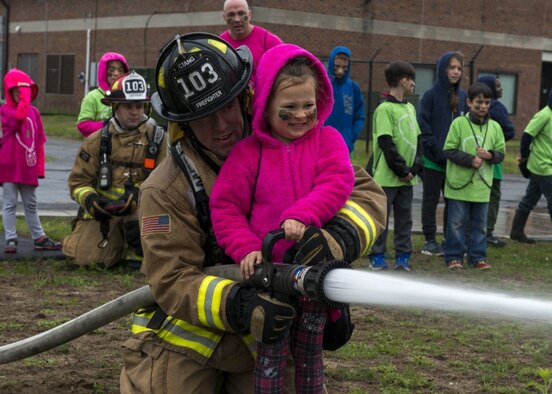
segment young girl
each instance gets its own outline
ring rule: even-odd
[[[457,52],[447,52],[441,56],[437,62],[435,83],[421,98],[418,109],[418,122],[421,132],[421,139],[423,151],[423,158],[424,174],[423,178],[422,227],[425,240],[422,253],[429,255],[442,256],[444,252],[436,239],[436,212],[441,193],[444,188],[446,161],[443,150],[444,143],[450,126],[453,120],[467,112],[466,105],[466,92],[459,87],[462,78],[464,61],[462,55]],[[446,223],[447,207],[445,198],[444,224],[442,229],[446,229]]]
[[[273,251],[274,261],[280,261],[286,249],[302,237],[307,225],[320,227],[337,213],[344,204],[352,191],[354,176],[346,145],[341,135],[331,126],[323,126],[332,109],[333,99],[331,84],[321,62],[306,50],[292,44],[283,44],[270,49],[259,62],[253,106],[253,135],[235,146],[223,166],[211,194],[212,221],[217,241],[234,260],[240,263],[242,275],[249,278],[255,264],[261,264],[261,243],[267,232],[282,227],[286,234],[286,241],[279,241]],[[273,345],[259,344],[255,371],[255,390],[259,393],[282,392],[287,355],[291,346],[296,366],[296,392],[322,392],[323,380],[322,348],[323,330],[326,318],[326,307],[308,299],[301,302],[290,336]]]
[[[83,98],[77,120],[77,128],[84,137],[87,137],[94,132],[101,129],[106,121],[112,116],[112,111],[111,106],[104,105],[101,101],[105,97],[106,92],[110,90],[113,83],[121,76],[129,71],[128,64],[124,56],[115,52],[106,52],[100,58],[98,64],[97,77],[98,87],[92,90]]]
[[[30,104],[38,92],[38,88],[27,74],[17,69],[12,69],[6,74],[3,82],[6,99],[6,103],[0,107],[0,113],[2,124],[2,137],[0,141],[0,181],[3,185],[3,205],[2,209],[6,243],[4,253],[17,253],[16,214],[18,192],[23,202],[26,222],[34,240],[34,250],[61,250],[61,244],[52,241],[45,234],[38,215],[35,190],[38,185],[38,179],[44,177],[44,144],[46,139],[40,115],[38,109]]]

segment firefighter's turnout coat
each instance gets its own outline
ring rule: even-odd
[[[73,221],[71,234],[63,240],[63,253],[80,265],[95,263],[101,263],[110,266],[118,262],[123,258],[126,248],[125,222],[137,221],[137,212],[126,217],[114,217],[110,220],[109,241],[104,249],[100,249],[98,245],[102,239],[99,222],[95,220],[84,210],[86,197],[94,192],[110,200],[117,200],[125,193],[125,182],[130,179],[136,188],[141,185],[155,166],[162,161],[166,154],[166,133],[151,120],[130,131],[121,131],[112,117],[108,126],[109,140],[111,147],[107,160],[111,168],[112,175],[110,185],[105,189],[100,188],[98,182],[98,174],[101,163],[101,152],[102,130],[97,131],[84,140],[77,155],[68,180],[71,197],[81,206],[77,218]],[[148,148],[152,146],[154,139],[158,152],[153,159],[147,152]],[[162,140],[158,139],[162,131]]]

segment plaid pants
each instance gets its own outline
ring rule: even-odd
[[[259,344],[254,376],[255,393],[262,394],[276,394],[283,393],[286,360],[290,350],[296,363],[295,380],[296,394],[317,394],[323,392],[323,333],[327,315],[325,306],[317,302],[309,300],[302,300],[289,334],[277,343],[269,345],[265,344]]]

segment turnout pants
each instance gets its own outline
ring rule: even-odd
[[[129,231],[129,224],[136,228],[136,232],[139,238],[139,227],[137,213],[124,217],[114,217],[110,220],[109,225],[108,242],[104,249],[98,246],[102,240],[103,236],[100,230],[100,222],[93,219],[85,219],[78,217],[73,220],[71,234],[66,237],[63,242],[63,253],[69,258],[73,259],[75,263],[79,265],[102,264],[109,267],[121,261],[124,257],[127,251],[128,245],[133,245],[130,239],[127,239]],[[142,254],[140,249],[137,254]]]

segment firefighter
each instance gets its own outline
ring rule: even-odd
[[[113,115],[102,129],[92,134],[84,140],[76,158],[68,180],[71,196],[80,206],[77,218],[73,221],[71,234],[64,239],[63,253],[79,265],[98,263],[109,267],[122,261],[131,269],[139,269],[142,255],[137,211],[139,186],[166,155],[166,134],[164,129],[156,125],[149,117],[150,99],[145,79],[133,71],[118,78],[101,102],[112,107]]]
[[[216,243],[212,232],[208,206],[208,197],[220,167],[234,145],[249,133],[249,111],[250,93],[248,84],[252,69],[251,53],[246,46],[234,49],[219,37],[206,33],[192,33],[174,38],[161,52],[156,69],[157,92],[152,96],[152,105],[157,113],[169,121],[170,155],[141,187],[140,223],[144,258],[141,270],[146,277],[158,305],[139,310],[134,314],[132,330],[134,336],[123,344],[122,354],[124,362],[120,383],[121,393],[163,392],[168,393],[252,393],[254,358],[256,354],[256,340],[269,343],[278,339],[290,327],[295,312],[293,307],[237,282],[204,274],[201,269],[216,264],[231,263]],[[303,263],[307,260],[340,259],[351,261],[366,253],[383,228],[386,216],[386,201],[384,193],[361,168],[357,166],[355,188],[350,199],[337,216],[314,236],[299,241],[294,252],[296,262]]]

